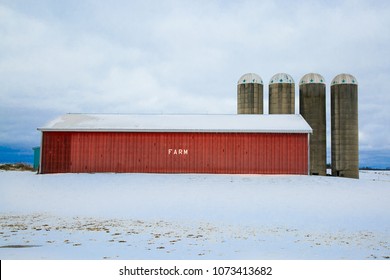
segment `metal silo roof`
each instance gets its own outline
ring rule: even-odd
[[[286,83],[293,84],[295,83],[293,79],[289,74],[283,73],[277,73],[271,78],[269,84]]]
[[[347,74],[343,73],[338,75],[332,80],[331,84],[332,86],[338,84],[355,84],[357,85],[358,83],[356,79],[353,75],[349,74]]]
[[[238,79],[238,84],[254,83],[263,84],[263,82],[262,78],[258,75],[254,73],[247,73],[240,77],[239,81]]]
[[[315,83],[325,84],[325,80],[322,75],[315,73],[308,73],[301,78],[300,83],[300,84]]]

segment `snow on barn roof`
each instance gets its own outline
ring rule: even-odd
[[[245,132],[254,133],[258,132],[267,133],[311,133],[312,129],[301,115],[278,115],[274,114],[270,115],[200,115],[155,115],[113,114],[67,114],[59,117],[50,122],[46,125],[37,129],[43,131],[57,131],[116,132]]]

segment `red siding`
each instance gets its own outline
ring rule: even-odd
[[[43,132],[41,173],[88,172],[170,173],[214,173],[237,174],[308,174],[308,142],[307,134],[235,133],[153,133],[145,132],[141,133],[111,132]]]
[[[67,172],[71,172],[70,170],[71,158],[70,160],[71,140],[71,133],[59,133],[44,133],[42,141],[42,156],[41,173],[54,173],[58,172],[62,173]]]

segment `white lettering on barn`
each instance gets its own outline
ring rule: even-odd
[[[168,155],[188,155],[188,149],[168,149]]]

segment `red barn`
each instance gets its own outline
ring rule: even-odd
[[[42,133],[40,173],[84,173],[107,172],[150,173],[211,173],[234,174],[308,174],[309,166],[309,136],[312,130],[305,120],[299,115],[159,115],[103,114],[66,114],[39,128]]]

